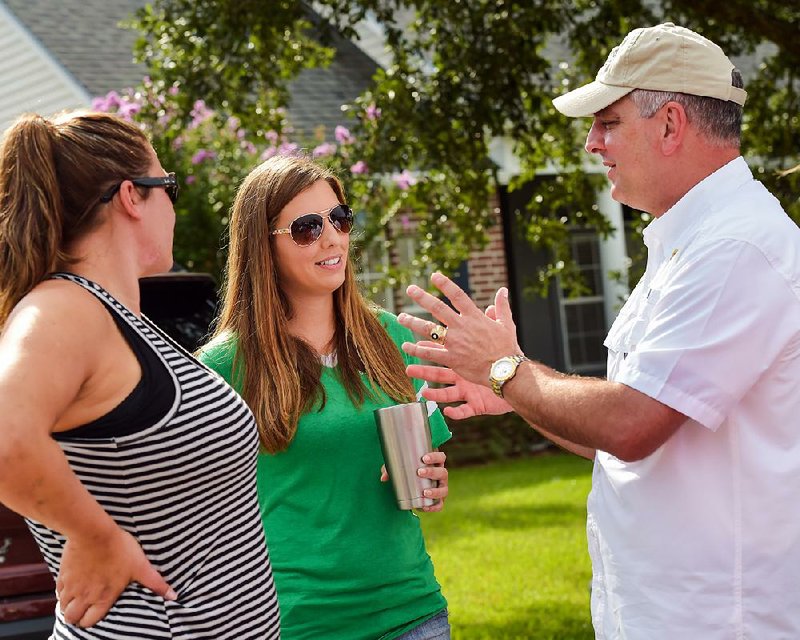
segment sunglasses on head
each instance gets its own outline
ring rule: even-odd
[[[327,217],[333,227],[340,233],[350,233],[354,224],[354,216],[351,208],[343,204],[339,204],[327,211],[304,214],[294,219],[288,227],[271,231],[270,235],[290,234],[293,241],[299,246],[308,246],[314,243],[321,237],[324,226],[324,218]]]
[[[144,177],[128,179],[136,186],[146,188],[164,188],[167,195],[173,204],[177,202],[179,191],[179,187],[175,172],[171,172],[166,175],[159,177]],[[120,188],[124,181],[122,181],[114,186],[100,198],[100,202],[105,203],[110,202]]]

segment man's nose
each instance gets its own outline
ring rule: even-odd
[[[594,153],[599,153],[604,147],[602,141],[602,137],[599,126],[594,121],[587,135],[586,143],[584,147],[587,152],[591,154]]]

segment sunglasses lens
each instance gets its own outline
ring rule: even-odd
[[[352,210],[347,205],[339,205],[330,211],[329,218],[334,227],[340,232],[345,233],[349,233],[352,229],[354,222]]]
[[[321,215],[317,214],[308,214],[300,217],[293,221],[290,228],[291,236],[295,243],[301,246],[307,246],[313,243],[320,237],[323,227],[323,219]]]

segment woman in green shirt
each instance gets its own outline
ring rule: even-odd
[[[354,220],[337,177],[304,157],[280,156],[267,160],[248,175],[237,193],[231,217],[226,286],[221,313],[212,340],[199,354],[202,361],[217,371],[241,393],[257,418],[262,446],[258,464],[259,499],[280,604],[283,640],[447,640],[450,636],[446,605],[425,547],[417,515],[397,508],[391,485],[379,482],[382,456],[372,412],[377,408],[414,400],[421,383],[409,380],[404,369],[413,360],[399,349],[402,343],[414,338],[392,315],[369,305],[359,293],[349,255],[349,233]],[[427,510],[439,511],[448,492],[444,453],[432,450],[419,474],[439,481],[427,494],[439,501]],[[435,448],[451,436],[438,409],[429,418]]]

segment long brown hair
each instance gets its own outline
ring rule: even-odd
[[[341,204],[345,202],[343,187],[332,173],[306,158],[297,156],[276,156],[262,163],[247,176],[237,192],[230,220],[230,239],[222,308],[212,338],[235,338],[237,347],[233,368],[233,379],[241,382],[242,396],[255,414],[263,449],[273,453],[286,449],[295,435],[300,417],[317,406],[324,407],[325,397],[321,382],[322,365],[319,356],[309,344],[289,333],[288,324],[294,312],[281,286],[270,234],[281,211],[294,197],[321,180],[328,182]],[[334,292],[335,328],[334,340],[340,376],[348,395],[355,404],[361,405],[367,397],[374,398],[380,389],[397,402],[408,402],[414,398],[413,386],[404,372],[404,361],[396,346],[376,317],[376,308],[370,306],[358,290],[352,260],[347,260],[344,283]],[[362,379],[361,372],[365,372],[370,383],[369,388]]]
[[[99,223],[99,197],[118,181],[145,174],[152,160],[147,138],[136,126],[108,113],[68,113],[50,120],[34,114],[23,115],[7,130],[0,152],[0,327],[4,324],[14,306],[60,264],[73,262],[76,258],[67,254],[70,243],[82,237]]]

